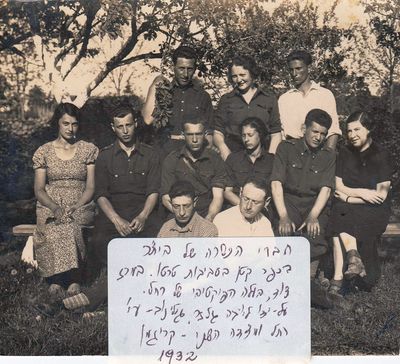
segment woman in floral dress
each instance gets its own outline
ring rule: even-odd
[[[94,165],[99,149],[93,144],[77,139],[79,109],[74,104],[62,103],[56,108],[52,120],[53,125],[58,127],[58,137],[54,140],[45,144],[38,148],[33,157],[33,167],[35,171],[34,189],[37,200],[37,226],[34,235],[34,249],[40,272],[50,285],[49,293],[60,294],[64,288],[68,288],[68,294],[74,294],[79,293],[80,289],[79,283],[80,279],[79,268],[85,256],[85,247],[82,235],[82,226],[91,225],[94,217],[95,205],[92,199],[94,192]]]

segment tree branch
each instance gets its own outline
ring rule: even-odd
[[[143,54],[131,57],[124,60],[120,62],[118,66],[115,68],[130,64],[137,61],[147,59],[155,59],[160,58],[162,57],[162,53],[155,53],[151,52],[149,53]]]

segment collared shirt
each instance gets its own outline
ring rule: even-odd
[[[181,87],[175,84],[173,87],[172,96],[172,114],[169,119],[169,129],[172,134],[181,134],[183,130],[183,123],[187,117],[192,117],[201,116],[204,120],[206,124],[206,130],[209,129],[213,115],[213,108],[210,96],[201,86],[196,83],[192,83],[185,87]]]
[[[279,181],[282,183],[284,192],[301,197],[316,197],[320,191],[321,188],[325,186],[330,188],[334,188],[335,160],[335,153],[329,149],[321,148],[314,151],[308,148],[304,139],[283,140],[278,147],[274,159],[271,181]]]
[[[329,90],[312,81],[311,82],[311,86],[308,92],[304,95],[300,90],[293,88],[281,95],[278,101],[280,115],[283,131],[285,137],[298,138],[303,137],[302,124],[304,124],[307,113],[313,109],[321,109],[327,112],[332,117],[332,124],[328,132],[328,137],[335,134],[341,135],[342,134],[339,123],[336,107],[336,102],[333,93]]]
[[[203,218],[195,212],[190,221],[186,226],[182,227],[177,224],[174,218],[164,223],[159,232],[157,237],[161,238],[180,237],[217,237],[218,233],[217,229],[215,225],[209,221]]]
[[[228,187],[234,187],[234,192],[238,193],[239,190],[249,178],[254,178],[264,180],[269,183],[270,176],[272,171],[274,156],[273,154],[269,153],[267,153],[263,148],[260,155],[253,163],[246,150],[231,153],[226,160],[227,169],[229,178]]]
[[[250,222],[241,214],[239,206],[234,206],[216,215],[214,222],[218,230],[218,236],[224,237],[259,236],[274,236],[270,221],[262,214],[260,212],[252,223]]]
[[[222,133],[226,136],[233,136],[241,140],[241,131],[238,129],[242,121],[249,117],[257,117],[263,121],[270,135],[281,131],[281,126],[277,101],[275,95],[270,95],[259,87],[248,105],[238,90],[234,90],[222,96],[219,103],[214,119],[214,129]]]
[[[172,151],[165,159],[162,166],[161,183],[161,187],[160,192],[161,196],[169,193],[171,187],[175,181],[182,180],[188,181],[192,184],[199,199],[196,206],[197,211],[203,216],[207,213],[208,207],[212,199],[212,187],[224,189],[227,182],[227,174],[225,164],[219,155],[211,149],[205,148],[199,158],[194,162],[188,157],[186,147],[181,149],[176,151]]]
[[[107,198],[111,201],[116,199],[119,201],[128,200],[139,196],[143,199],[152,193],[158,192],[160,185],[160,166],[158,154],[150,146],[141,143],[137,143],[135,148],[129,157],[125,151],[121,149],[119,142],[117,140],[115,143],[103,149],[96,160],[95,177],[96,186],[95,191],[95,200],[102,196]]]

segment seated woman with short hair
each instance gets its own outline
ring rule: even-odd
[[[350,115],[346,122],[347,137],[349,144],[341,149],[337,158],[335,199],[330,222],[330,231],[333,237],[334,275],[329,291],[340,294],[344,278],[351,281],[360,289],[369,291],[379,278],[380,274],[380,268],[377,250],[377,243],[385,230],[389,220],[390,208],[389,194],[393,169],[390,163],[389,153],[372,139],[371,134],[374,125],[365,112],[358,111]],[[346,253],[347,268],[343,269],[344,263],[342,247]]]

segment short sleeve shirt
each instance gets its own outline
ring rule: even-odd
[[[249,105],[236,89],[222,96],[219,103],[214,119],[214,129],[224,134],[225,136],[230,135],[241,139],[240,125],[242,121],[249,117],[257,117],[263,121],[270,135],[281,131],[281,125],[278,108],[277,100],[274,95],[270,95],[263,90],[258,88]]]
[[[95,178],[96,185],[95,192],[95,200],[102,196],[107,198],[112,201],[116,199],[119,200],[131,200],[139,196],[143,199],[152,193],[158,193],[160,185],[160,164],[158,154],[149,146],[141,143],[137,143],[136,147],[129,157],[121,148],[117,140],[115,143],[101,151],[96,161]]]
[[[359,188],[376,189],[376,184],[387,181],[391,181],[394,170],[390,161],[391,159],[389,153],[379,145],[374,142],[373,141],[369,148],[362,152],[361,152],[350,146],[346,146],[340,149],[337,161],[336,170],[336,176],[342,178],[344,185],[351,188]]]
[[[310,89],[305,96],[299,89],[294,88],[281,95],[278,101],[280,117],[282,124],[283,132],[286,138],[290,137],[297,139],[303,137],[302,125],[308,112],[316,108],[326,111],[332,117],[332,124],[328,132],[328,137],[334,134],[342,135],[339,123],[336,107],[336,102],[333,93],[329,90],[312,81]]]
[[[172,134],[181,134],[183,130],[183,123],[187,117],[192,117],[201,116],[204,120],[207,129],[209,129],[213,116],[213,108],[210,96],[200,85],[193,83],[186,87],[179,87],[178,85],[174,85],[172,93],[172,114],[169,119],[169,127]]]
[[[284,193],[295,195],[301,197],[316,197],[322,187],[327,186],[325,187],[334,188],[335,162],[336,154],[329,149],[324,148],[313,151],[308,148],[304,138],[281,141],[278,147],[274,159],[271,181],[281,181]]]
[[[263,150],[262,150],[261,154],[253,163],[245,150],[231,153],[226,160],[227,169],[229,178],[228,187],[234,187],[234,192],[238,193],[240,189],[249,178],[254,178],[260,180],[265,180],[266,183],[269,183],[273,165],[274,155]]]

